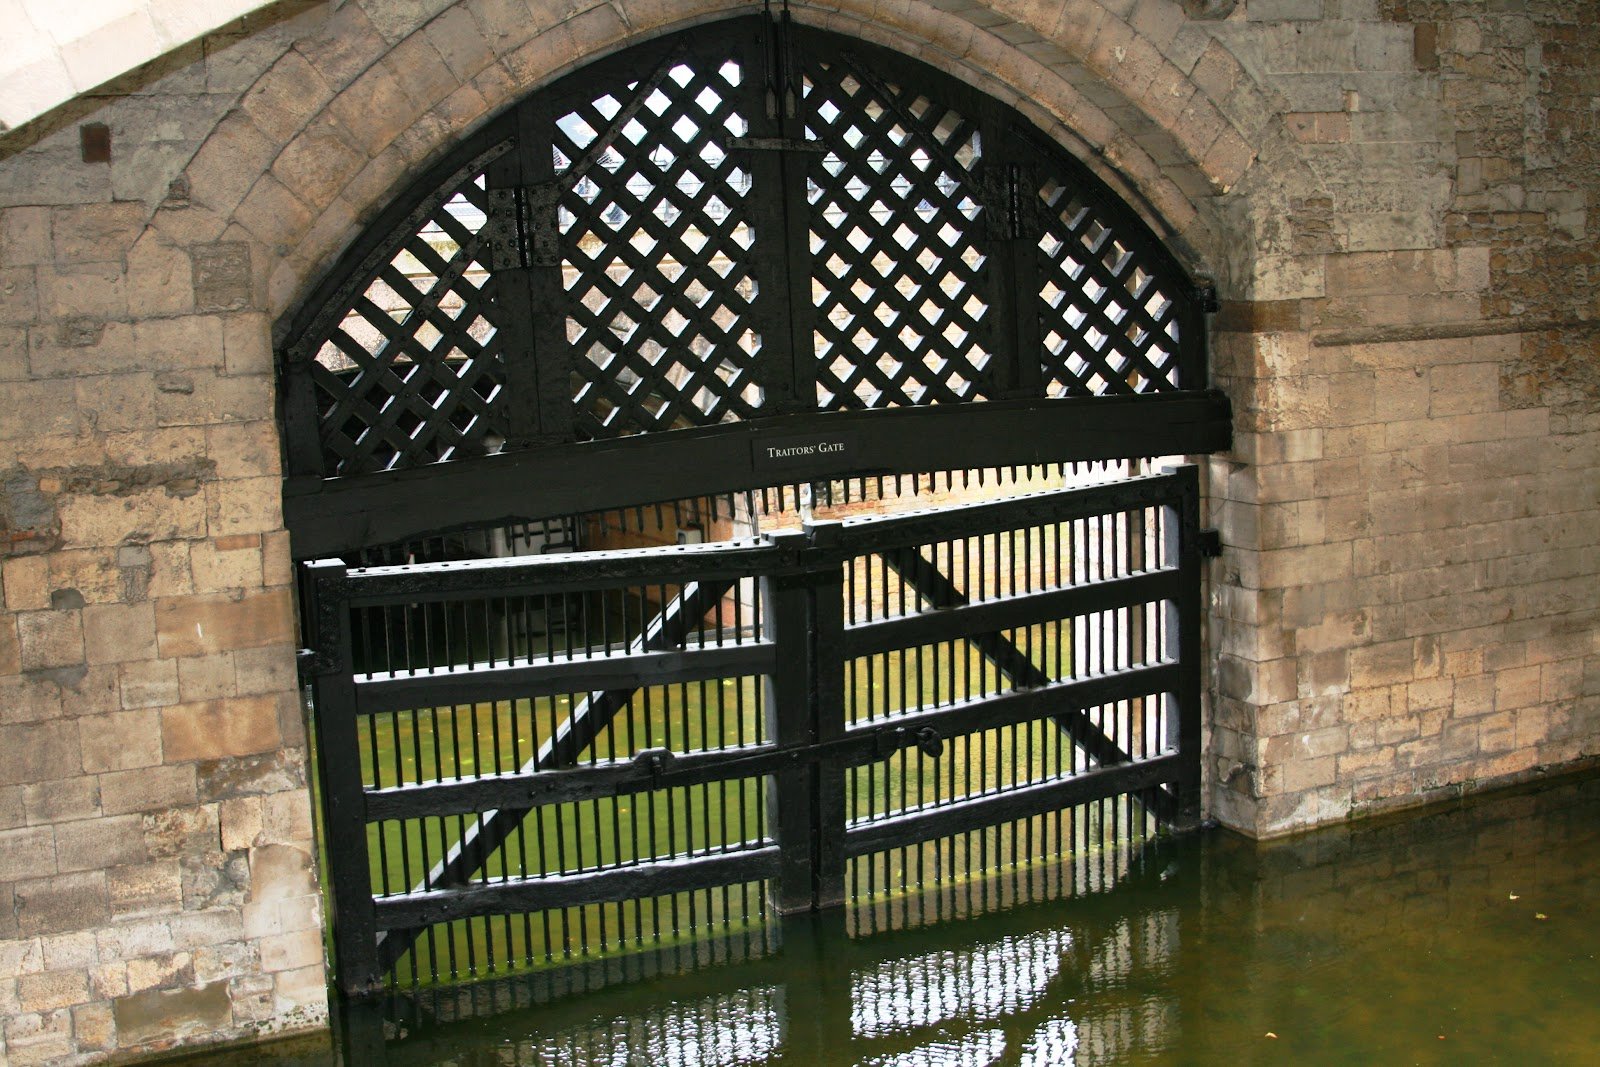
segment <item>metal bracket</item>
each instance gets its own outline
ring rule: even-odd
[[[942,755],[944,750],[944,741],[932,727],[924,727],[915,734],[914,742],[919,751],[929,758],[936,759]]]
[[[559,265],[560,253],[557,208],[563,185],[558,180],[532,185],[488,189],[489,218],[487,243],[491,269],[502,270]]]
[[[1015,167],[998,168],[991,166],[986,168],[980,183],[980,194],[986,238],[997,241],[1011,240],[1020,236],[1015,200]]]
[[[520,223],[520,210],[516,188],[492,188],[487,190],[488,220],[484,228],[490,269],[496,271],[522,268],[526,266],[521,240]]]
[[[634,757],[632,761],[635,767],[648,774],[652,780],[658,779],[671,765],[676,756],[671,749],[660,747],[640,750]]]
[[[522,203],[522,225],[528,266],[558,266],[560,262],[560,240],[558,217],[558,202],[563,189],[561,183],[552,181],[524,187]]]

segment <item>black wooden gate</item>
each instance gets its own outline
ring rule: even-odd
[[[1195,471],[912,515],[818,523],[741,543],[537,556],[581,541],[580,516],[656,502],[711,500],[944,473],[1205,453],[1229,446],[1229,403],[1208,384],[1203,316],[1212,304],[1142,214],[1018,112],[922,62],[788,20],[787,14],[717,22],[644,42],[559,79],[491,119],[394,200],[277,335],[286,440],[285,519],[306,574],[304,607],[341,987],[459,979],[759,927],[771,913],[868,901],[1195,821],[1198,811],[1198,584]],[[1119,796],[1120,823],[1081,805]]]
[[[315,654],[312,670],[340,987],[354,993],[397,983],[466,978],[758,925],[770,915],[865,900],[1060,856],[1074,848],[1062,821],[1082,805],[1106,797],[1136,797],[1141,835],[1157,823],[1185,827],[1199,818],[1199,573],[1196,470],[1188,466],[1160,475],[909,514],[818,523],[746,542],[354,569],[333,561],[308,565]]]

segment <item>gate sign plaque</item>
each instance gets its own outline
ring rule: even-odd
[[[819,431],[814,433],[779,437],[756,437],[751,440],[753,470],[757,472],[779,471],[783,472],[796,471],[804,473],[837,473],[860,466],[856,436],[853,432]]]

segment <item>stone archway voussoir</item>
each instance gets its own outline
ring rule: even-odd
[[[196,199],[223,217],[237,204],[238,221],[273,253],[269,299],[274,314],[288,308],[411,172],[463,137],[482,119],[577,66],[651,35],[746,10],[749,5],[637,0],[560,11],[556,6],[503,0],[466,0],[419,22],[391,43],[396,26],[375,23],[358,4],[336,13],[316,39],[301,42],[272,68],[201,150],[191,168]],[[1165,231],[1183,234],[1197,223],[1193,192],[1202,183],[1175,171],[1198,172],[1213,193],[1233,186],[1254,155],[1208,94],[1148,40],[1098,2],[961,8],[918,0],[845,0],[834,6],[795,6],[795,18],[919,56],[1032,115],[1049,116],[1039,124],[1102,174]],[[304,89],[308,73],[330,87],[317,112],[306,115],[292,136],[275,141],[264,128],[284,119],[281,101],[297,83]],[[1179,160],[1157,158],[1116,114],[1125,106],[1137,129],[1155,127]],[[1098,95],[1122,105],[1108,111],[1079,88],[1093,83]]]

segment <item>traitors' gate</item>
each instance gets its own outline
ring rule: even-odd
[[[775,914],[877,900],[1195,823],[1199,816],[1199,487],[1193,466],[1149,474],[1139,457],[1211,452],[1228,444],[1227,402],[1205,388],[1205,300],[1137,214],[1018,114],[929,67],[861,43],[761,17],[710,25],[621,52],[540,91],[459,147],[376,222],[280,340],[290,472],[285,509],[304,574],[302,602],[340,986],[347,991],[466,978],[758,926]],[[1066,476],[1085,460],[1122,476],[1090,485]],[[680,543],[643,548],[646,510]],[[878,498],[816,521],[811,502]],[[1014,491],[997,500],[964,489],[1009,475]],[[905,511],[907,483],[934,505]]]

